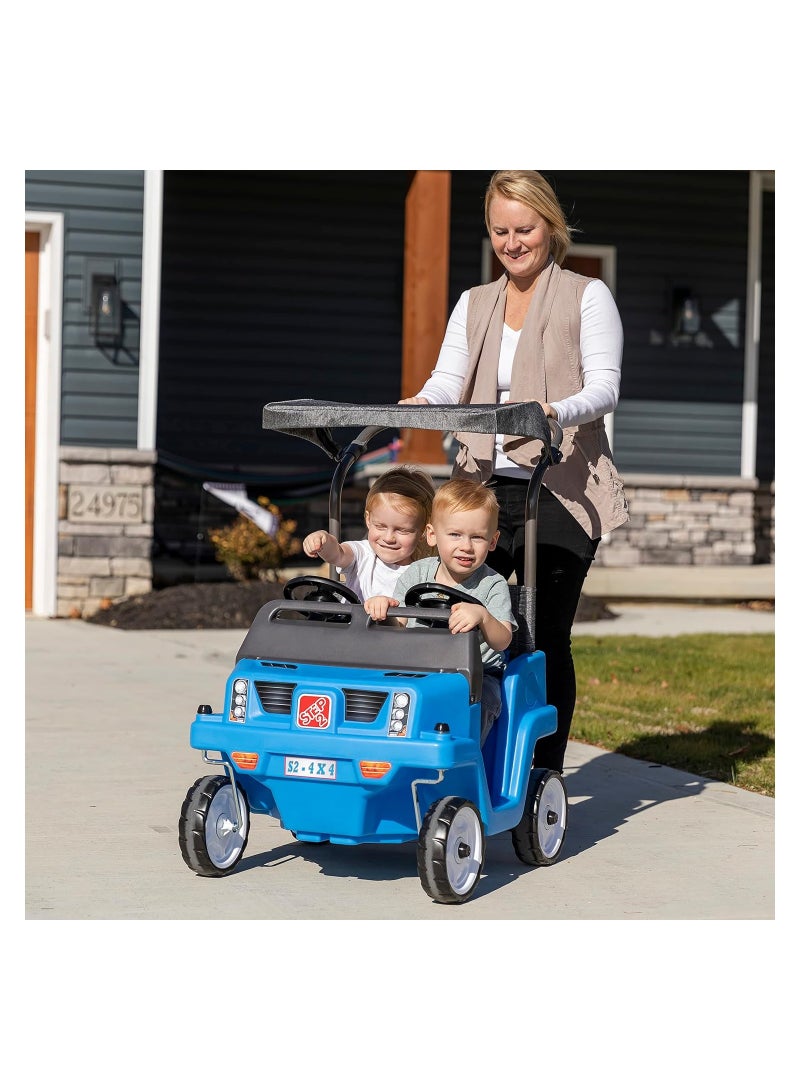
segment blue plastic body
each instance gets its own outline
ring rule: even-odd
[[[536,740],[556,731],[556,710],[546,703],[544,654],[532,651],[509,662],[502,683],[503,709],[482,751],[479,744],[481,713],[479,701],[470,698],[470,680],[457,670],[436,668],[407,670],[387,663],[385,668],[291,660],[240,658],[228,678],[221,712],[197,715],[190,727],[190,746],[221,758],[230,767],[253,812],[271,815],[301,840],[350,844],[416,841],[424,814],[437,799],[450,795],[468,798],[478,807],[488,836],[513,828],[521,818]],[[367,775],[372,768],[360,763],[388,763],[389,767],[380,777]],[[336,641],[336,626],[324,626],[328,640]],[[234,713],[240,683],[243,715]],[[311,776],[311,771],[335,773],[333,777]],[[445,629],[442,640],[454,639]]]

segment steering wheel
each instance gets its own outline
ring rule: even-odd
[[[414,586],[405,593],[405,606],[410,607],[438,608],[449,611],[452,606],[460,602],[479,605],[483,605],[480,601],[455,586],[449,586],[434,582],[426,582]],[[448,620],[436,621],[424,619],[417,619],[417,624],[437,628],[448,628]]]
[[[322,577],[312,576],[299,576],[288,581],[284,587],[284,599],[299,600],[305,603],[314,602],[361,604],[357,595],[343,583]],[[348,614],[318,613],[307,612],[307,620],[322,621],[336,623],[347,623],[350,619]],[[306,589],[308,594],[302,594]]]
[[[303,601],[352,603],[360,606],[360,600],[356,594],[344,584],[330,579],[314,576],[299,576],[288,581],[284,587],[284,597],[288,599],[298,599]],[[301,594],[304,588],[311,589],[309,594]]]

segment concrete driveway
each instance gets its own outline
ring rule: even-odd
[[[414,845],[354,847],[300,844],[272,818],[254,815],[247,851],[237,871],[223,879],[198,878],[182,861],[177,840],[177,819],[188,787],[211,770],[188,745],[189,725],[200,702],[217,707],[243,631],[122,631],[78,621],[27,618],[26,622],[26,918],[30,920],[297,920],[774,919],[774,800],[665,767],[655,766],[576,743],[569,744],[565,773],[570,802],[570,824],[562,857],[553,868],[527,869],[517,861],[508,833],[488,840],[484,875],[472,900],[459,908],[434,904],[424,893],[417,877]]]

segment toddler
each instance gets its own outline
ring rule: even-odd
[[[426,532],[428,544],[436,549],[438,555],[418,560],[406,567],[397,581],[393,596],[378,596],[365,601],[365,609],[375,621],[385,620],[389,606],[405,605],[404,594],[416,584],[430,582],[457,587],[479,600],[479,604],[457,603],[450,609],[449,628],[453,634],[480,628],[480,647],[483,669],[481,747],[485,741],[501,709],[500,682],[505,665],[504,651],[511,642],[513,632],[518,626],[513,614],[509,589],[506,579],[485,564],[487,554],[495,548],[498,538],[498,504],[494,492],[485,485],[465,479],[451,479],[440,487],[433,500],[431,518]],[[393,619],[410,625],[421,624],[413,619]]]
[[[435,491],[433,481],[426,472],[416,466],[400,465],[385,472],[373,484],[366,497],[365,506],[366,539],[340,542],[329,532],[320,530],[308,534],[303,541],[304,552],[310,557],[319,557],[344,574],[346,586],[353,590],[362,601],[374,596],[392,596],[399,575],[415,560],[430,555],[432,550],[425,537]]]

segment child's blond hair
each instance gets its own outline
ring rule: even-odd
[[[487,485],[464,478],[458,478],[449,480],[438,488],[433,500],[431,518],[454,512],[484,509],[490,515],[490,530],[492,534],[497,530],[499,515],[499,506],[495,493]]]
[[[435,491],[433,480],[427,472],[416,466],[403,464],[392,468],[377,478],[367,493],[365,504],[365,514],[371,511],[375,501],[379,496],[385,499],[392,507],[416,520],[422,531],[419,541],[410,560],[417,560],[434,554],[435,550],[428,545],[424,531],[426,526],[430,522]]]

